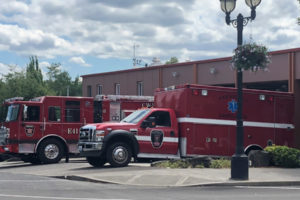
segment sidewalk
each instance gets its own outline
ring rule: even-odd
[[[197,169],[193,168],[187,169],[177,169],[155,168],[148,166],[142,166],[139,164],[130,164],[130,166],[139,166],[136,170],[128,171],[121,170],[110,172],[100,170],[97,172],[86,174],[77,174],[79,175],[71,174],[65,176],[66,179],[77,180],[106,183],[122,184],[127,185],[150,186],[166,186],[170,187],[187,186],[205,186],[228,185],[270,186],[283,186],[300,185],[300,168],[295,169],[271,168],[249,168],[249,180],[243,181],[230,180],[230,169],[211,169],[207,168]]]
[[[230,180],[231,173],[231,169],[190,168],[186,169],[174,169],[151,167],[149,163],[130,163],[128,167],[120,168],[113,168],[107,165],[102,168],[95,168],[88,164],[85,159],[79,158],[81,159],[70,159],[70,163],[61,162],[57,164],[43,165],[33,165],[19,161],[13,162],[0,162],[0,172],[3,172],[19,174],[27,174],[75,180],[117,184],[139,186],[170,187],[195,186],[239,185],[248,186],[300,186],[300,168],[295,168],[291,169],[287,168],[276,168],[272,167],[262,168],[249,168],[249,180],[243,181]]]

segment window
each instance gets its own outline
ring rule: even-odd
[[[23,120],[26,121],[40,121],[40,107],[38,106],[28,106],[24,105],[23,114]]]
[[[115,93],[116,95],[120,95],[120,85],[121,84],[117,83],[115,85]]]
[[[148,118],[153,117],[155,118],[155,122],[156,126],[161,126],[170,127],[171,125],[170,117],[169,112],[163,111],[155,111],[157,112],[153,112]]]
[[[66,101],[65,106],[66,104],[65,111],[65,122],[80,122],[80,102],[78,101]]]
[[[93,86],[89,85],[87,87],[87,95],[88,97],[92,97],[92,87]]]
[[[140,96],[144,95],[143,88],[143,82],[142,81],[138,81],[137,84],[137,95]]]
[[[61,109],[60,107],[50,106],[48,109],[48,121],[59,122],[60,122],[61,118]]]
[[[99,95],[103,94],[103,86],[102,85],[98,85],[97,90],[98,90],[97,93]]]
[[[7,109],[7,113],[6,120],[4,121],[9,122],[14,121],[18,119],[19,107],[21,106],[17,104],[15,105],[10,105]]]

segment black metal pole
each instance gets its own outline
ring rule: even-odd
[[[243,93],[242,89],[243,79],[243,73],[241,69],[237,69],[237,103],[238,105],[236,121],[237,125],[236,130],[236,151],[231,160],[231,179],[248,180],[249,176],[248,156],[245,155],[244,150],[244,138],[243,121],[242,117],[243,99]],[[241,46],[243,42],[243,34],[244,18],[242,14],[239,14],[237,18],[237,46]]]

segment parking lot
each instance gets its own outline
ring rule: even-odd
[[[108,164],[102,168],[95,168],[86,162],[85,158],[71,158],[67,164],[64,159],[59,163],[55,164],[41,165],[33,165],[29,163],[25,163],[22,161],[8,161],[0,162],[0,172],[7,172],[25,174],[54,177],[59,177],[75,175],[85,175],[97,173],[101,174],[102,173],[106,173],[123,170],[124,171],[145,170],[150,167],[150,163],[133,163],[128,166],[130,167],[122,168],[111,168]]]

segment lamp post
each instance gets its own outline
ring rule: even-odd
[[[244,151],[244,135],[242,113],[242,108],[243,100],[242,98],[243,94],[242,90],[243,78],[242,68],[237,68],[237,103],[238,107],[237,111],[236,120],[237,125],[236,132],[236,149],[235,153],[232,157],[231,162],[231,179],[248,180],[249,174],[248,158]],[[243,27],[246,26],[249,20],[254,20],[256,16],[256,12],[255,10],[257,6],[261,3],[261,0],[245,0],[246,4],[251,8],[251,17],[245,17],[241,14],[238,14],[237,19],[231,20],[230,18],[230,14],[235,8],[236,4],[236,0],[220,0],[222,10],[226,15],[225,19],[227,24],[228,25],[232,24],[237,30],[237,46],[241,46],[243,42]]]

